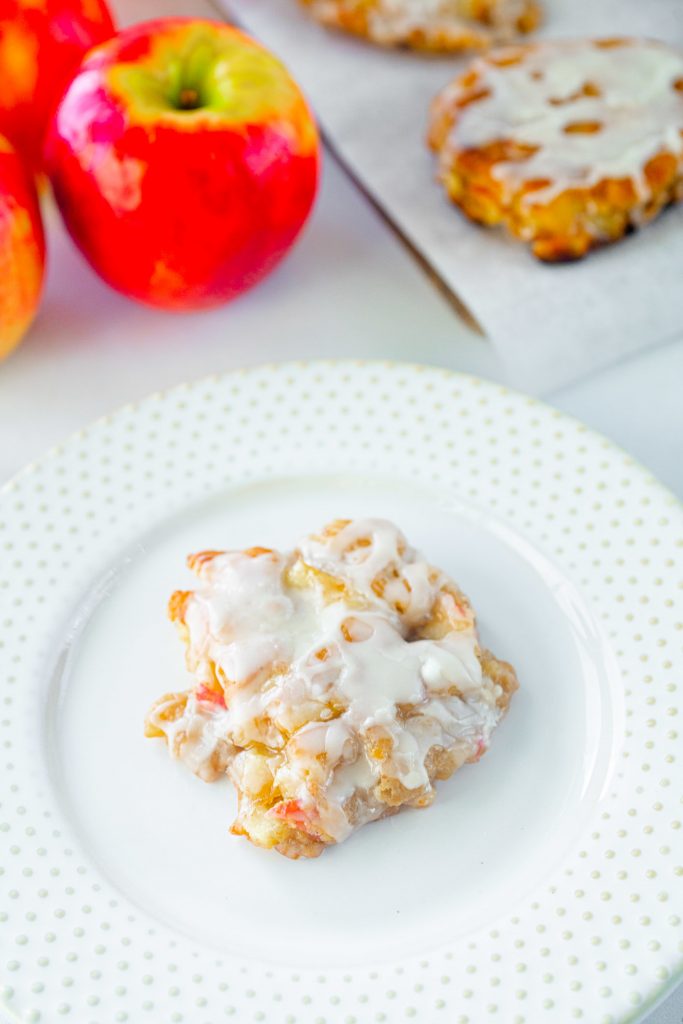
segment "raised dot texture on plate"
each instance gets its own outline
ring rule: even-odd
[[[538,402],[471,378],[405,365],[311,363],[260,368],[184,386],[111,415],[57,448],[10,483],[0,496],[0,964],[0,1006],[13,1020],[142,1021],[292,1020],[298,1024],[387,1021],[624,1021],[641,1012],[680,975],[683,841],[678,721],[683,667],[680,591],[683,563],[683,513],[674,499],[619,449]],[[185,580],[184,555],[194,549],[269,543],[283,548],[330,517],[380,514],[394,519],[425,554],[459,580],[478,610],[484,641],[517,667],[522,689],[488,756],[444,785],[434,806],[378,823],[315,862],[293,865],[227,834],[232,798],[228,785],[207,786],[182,772],[141,735],[145,709],[156,692],[187,686],[179,646],[165,615],[165,599]]]

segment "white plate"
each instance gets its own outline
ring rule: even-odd
[[[385,1021],[593,1024],[632,1020],[673,981],[683,962],[680,929],[683,847],[678,727],[683,656],[679,603],[683,513],[676,501],[613,445],[539,403],[470,378],[408,365],[314,364],[263,368],[190,385],[123,410],[82,433],[9,484],[0,501],[0,693],[5,741],[0,754],[0,971],[5,1009],[22,1021],[218,1023],[228,1018],[302,1024]],[[235,800],[227,782],[208,786],[171,761],[161,743],[142,739],[146,706],[160,693],[187,685],[180,646],[164,614],[168,594],[187,581],[184,554],[203,547],[286,546],[332,517],[364,514],[393,517],[428,556],[451,572],[473,599],[486,643],[517,667],[522,687],[486,758],[441,786],[436,805],[375,824],[313,862],[291,862],[227,834]]]

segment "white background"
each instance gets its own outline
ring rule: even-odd
[[[305,358],[382,358],[430,363],[504,381],[504,372],[488,343],[467,328],[386,225],[327,156],[320,199],[304,238],[283,266],[262,285],[233,305],[208,313],[176,317],[139,307],[112,293],[86,267],[63,232],[53,209],[48,212],[50,263],[45,298],[36,324],[19,349],[0,368],[0,482],[85,423],[123,404],[187,379],[260,362]],[[683,497],[683,324],[680,339],[615,366],[572,387],[543,397],[616,441],[659,476],[679,497]],[[122,23],[172,13],[212,15],[212,8],[203,0],[118,0],[112,4]],[[648,1024],[682,1024],[683,991],[648,1019]]]

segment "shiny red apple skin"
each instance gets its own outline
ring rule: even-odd
[[[190,19],[166,19],[133,27],[89,54],[56,111],[47,146],[47,164],[57,201],[70,233],[90,263],[106,282],[127,296],[161,308],[183,310],[214,306],[232,299],[264,277],[288,251],[307,218],[315,198],[319,172],[319,143],[315,122],[298,87],[282,65],[270,53],[246,35],[222,23]],[[198,109],[177,109],[180,102],[199,103]]]
[[[112,36],[115,30],[111,15],[104,0],[0,0],[0,132],[9,138],[34,170],[40,169],[45,132],[52,113],[70,79],[87,51],[95,45]]]
[[[0,359],[4,358],[19,342],[29,327],[38,307],[42,286],[45,258],[45,246],[42,222],[33,178],[26,170],[16,152],[5,138],[0,135]]]

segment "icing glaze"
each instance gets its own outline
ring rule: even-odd
[[[364,0],[360,3],[356,0],[309,0],[328,21],[335,21],[337,8],[341,7],[351,11],[360,10],[367,16],[369,34],[377,42],[388,45],[407,39],[414,33],[427,35],[431,33],[456,40],[461,39],[463,44],[483,46],[492,39],[501,42],[508,41],[516,35],[521,20],[530,13],[529,0],[491,0],[485,7],[485,18],[482,14],[482,4],[469,0]]]
[[[166,735],[171,752],[204,778],[210,778],[217,764],[227,768],[241,795],[241,808],[264,802],[264,793],[274,794],[272,812],[283,816],[290,804],[298,815],[308,815],[327,841],[340,841],[361,824],[388,812],[383,787],[424,805],[434,796],[428,761],[431,750],[458,751],[459,762],[480,756],[504,711],[503,689],[483,671],[474,619],[468,604],[443,574],[427,563],[394,525],[385,520],[369,519],[334,524],[334,529],[306,539],[287,556],[263,549],[196,556],[192,564],[204,584],[185,601],[183,621],[188,666],[200,683],[175,718],[162,700],[148,718],[152,725]],[[433,639],[421,634],[440,606],[450,616]]]
[[[532,151],[519,160],[500,160],[491,171],[504,186],[508,197],[530,180],[539,184],[523,198],[526,203],[545,202],[568,188],[588,188],[605,179],[632,179],[640,199],[647,199],[651,190],[644,172],[647,161],[665,151],[683,162],[683,53],[657,42],[628,39],[619,41],[577,40],[546,42],[501,50],[474,60],[469,67],[474,74],[449,84],[437,100],[437,109],[453,108],[456,117],[441,157],[445,169],[452,163],[453,153],[480,148],[500,140],[513,140]]]

